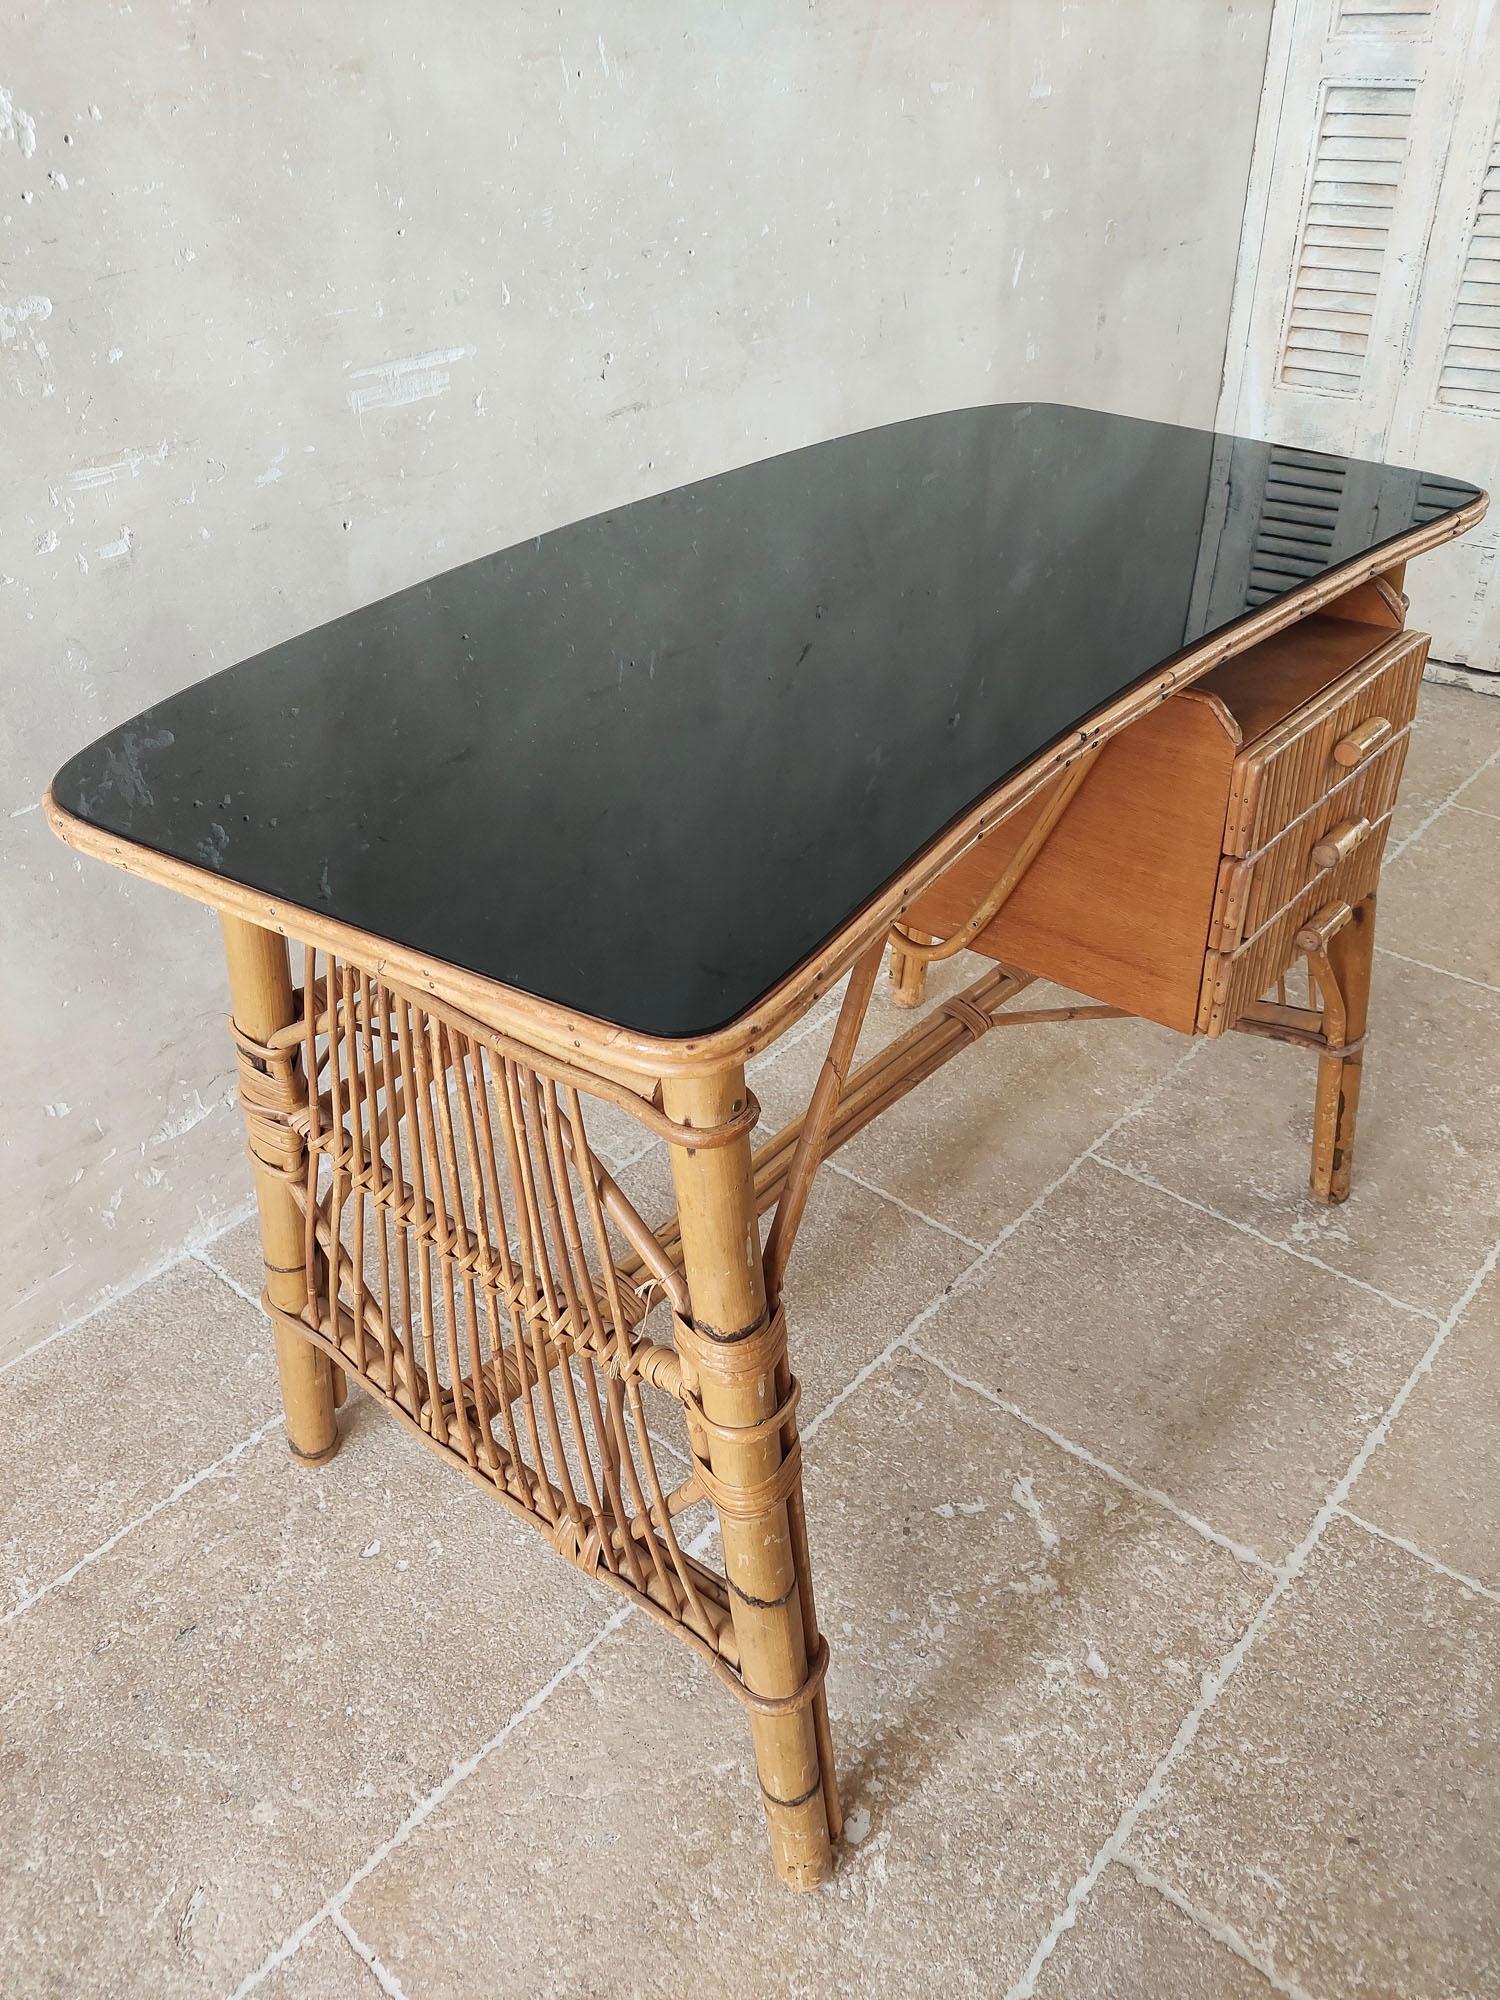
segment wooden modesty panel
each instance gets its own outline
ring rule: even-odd
[[[1184,1032],[1192,1033],[1218,873],[1228,785],[1236,748],[1230,716],[1215,699],[1191,690],[1169,700],[1105,747],[1074,800],[998,915],[974,942],[973,950]],[[1046,803],[1044,794],[987,835],[914,905],[906,920],[913,931],[948,937],[969,917],[1015,852]]]
[[[1233,980],[1218,966],[1272,930],[1279,911],[1377,867],[1385,823],[1395,797],[1428,642],[1423,634],[1392,631],[1386,599],[1377,593],[1364,615],[1315,615],[1218,668],[1111,741],[1009,900],[973,944],[977,951],[1178,1031],[1216,1033],[1229,1024],[1222,1005],[1205,1004],[1210,989],[1236,992],[1265,953],[1241,958]],[[907,918],[912,931],[949,937],[980,904],[1047,804],[1045,792],[984,838],[915,903]]]

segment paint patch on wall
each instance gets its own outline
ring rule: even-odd
[[[374,366],[350,371],[349,380],[356,385],[348,390],[348,403],[355,414],[361,416],[368,410],[397,407],[442,396],[451,386],[451,365],[474,356],[475,348],[467,345],[392,360]]]
[[[21,327],[29,321],[44,321],[51,317],[52,305],[50,298],[42,295],[27,295],[17,300],[13,306],[0,303],[0,344],[10,344],[18,339]]]
[[[118,538],[97,548],[97,557],[100,562],[112,562],[130,557],[134,539],[132,530],[128,526],[123,528]]]
[[[16,106],[11,91],[0,85],[0,144],[11,142],[18,146],[23,158],[32,158],[36,149],[35,121],[31,116]]]
[[[77,491],[90,491],[105,487],[123,477],[136,478],[144,466],[163,464],[169,454],[170,445],[164,440],[152,449],[129,449],[107,460],[96,460],[76,469],[70,476],[70,483]]]

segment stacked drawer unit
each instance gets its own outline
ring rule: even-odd
[[[1188,1033],[1222,1034],[1298,960],[1297,933],[1330,904],[1356,905],[1375,890],[1429,644],[1426,635],[1397,629],[1400,602],[1385,590],[1358,598],[1360,616],[1319,613],[1239,654],[1111,741],[1007,902],[973,948],[1113,1006]],[[982,901],[1045,804],[1045,793],[967,852],[908,912],[913,931],[950,936]]]
[[[1426,635],[1402,632],[1243,747],[1235,759],[1197,1025],[1210,1035],[1227,1029],[1296,960],[1296,932],[1331,901],[1355,905],[1374,891],[1400,783],[1429,642]],[[1216,676],[1210,675],[1204,691],[1213,695]]]

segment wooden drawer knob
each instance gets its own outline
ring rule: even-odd
[[[1332,751],[1332,759],[1342,767],[1353,768],[1363,762],[1393,734],[1393,724],[1385,716],[1374,716],[1357,726],[1335,744]]]
[[[1349,856],[1371,832],[1371,823],[1366,817],[1343,821],[1334,827],[1314,844],[1311,850],[1312,863],[1320,870],[1330,869]]]
[[[1349,903],[1338,901],[1327,905],[1296,933],[1295,944],[1300,952],[1308,954],[1324,953],[1334,935],[1352,918],[1353,913]]]

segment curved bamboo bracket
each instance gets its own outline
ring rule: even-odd
[[[963,925],[948,938],[925,942],[898,922],[890,926],[890,940],[907,959],[922,966],[944,960],[971,944],[992,922],[1035,861],[1097,761],[1103,745],[1095,744],[1069,767],[990,892]]]

